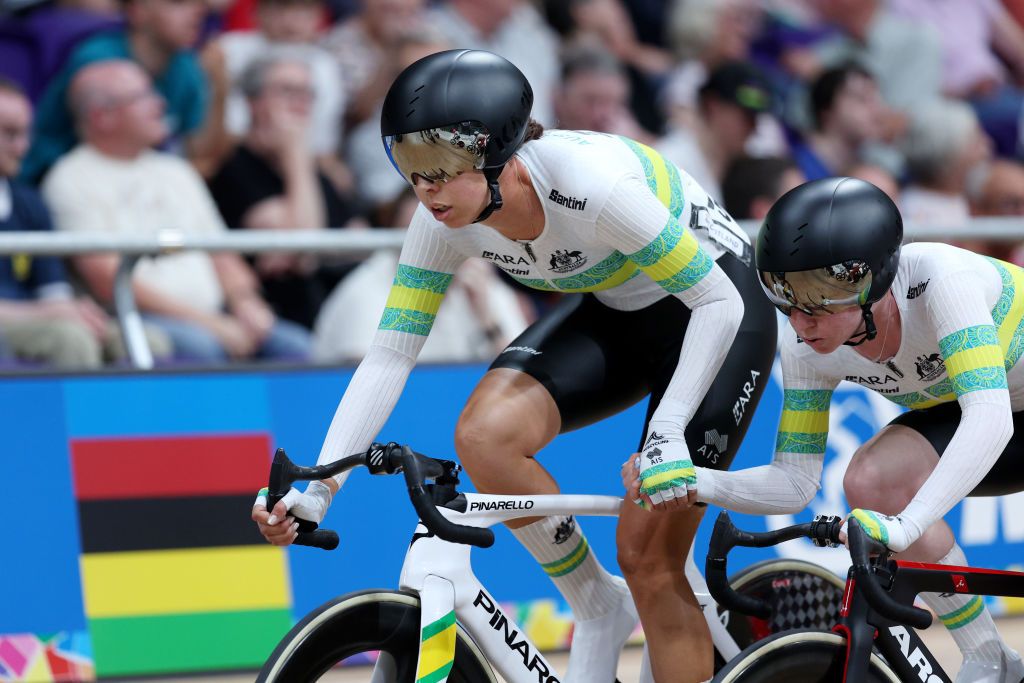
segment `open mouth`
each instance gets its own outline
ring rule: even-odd
[[[447,205],[434,205],[429,208],[434,218],[439,221],[445,220],[451,214],[452,207]]]

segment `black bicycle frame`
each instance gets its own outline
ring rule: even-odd
[[[900,679],[909,683],[952,683],[914,629],[927,628],[932,622],[931,613],[912,606],[916,596],[922,592],[1024,597],[1024,573],[893,560],[886,549],[870,540],[855,520],[851,520],[848,529],[852,565],[849,572],[838,621],[833,630],[848,640],[843,681],[851,683],[867,680],[872,648],[876,646]],[[838,517],[818,518],[813,522],[764,533],[744,532],[734,527],[724,511],[716,522],[709,548],[705,572],[712,595],[724,607],[764,618],[770,611],[770,606],[758,600],[736,594],[724,579],[727,553],[733,546],[764,547],[799,537],[809,538],[818,546],[837,545],[840,526]],[[870,552],[881,552],[877,557],[869,558]]]

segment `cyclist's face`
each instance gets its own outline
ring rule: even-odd
[[[792,309],[789,315],[790,323],[798,335],[808,347],[820,354],[832,353],[857,332],[863,321],[860,306],[853,305],[832,312],[822,309],[817,311],[812,315],[796,308]]]
[[[419,174],[414,174],[414,192],[421,203],[430,211],[434,218],[451,228],[462,227],[471,224],[487,205],[489,194],[487,183],[481,171],[468,171],[459,173],[445,181],[432,181]]]

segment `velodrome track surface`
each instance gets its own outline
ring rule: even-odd
[[[938,624],[922,632],[926,643],[946,671],[954,678],[960,663],[960,654],[947,631]],[[1015,617],[997,620],[998,627],[1010,645],[1020,652],[1024,652],[1024,617]],[[641,648],[629,648],[624,652],[620,661],[619,679],[627,683],[631,683],[638,680],[641,657]],[[369,671],[365,669],[344,670],[339,669],[320,679],[330,683],[366,683],[369,679]],[[181,679],[160,679],[188,681],[192,683],[235,683],[252,682],[254,673],[240,673],[229,675]],[[556,654],[549,657],[554,666],[564,671],[567,655],[563,654]]]

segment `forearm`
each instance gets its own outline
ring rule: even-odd
[[[325,204],[316,174],[316,161],[305,149],[294,148],[285,152],[282,165],[285,193],[284,198],[290,219],[288,227],[299,229],[318,229],[326,226]]]
[[[822,457],[809,455],[776,454],[776,459],[769,465],[733,471],[720,471],[697,467],[698,501],[749,514],[792,514],[803,510],[813,499],[819,488],[822,469]]]
[[[652,423],[680,437],[686,426],[718,374],[733,343],[743,316],[744,307],[742,299],[723,272],[716,268],[698,286],[707,288],[706,294],[690,304],[692,308],[676,369],[659,406],[652,418]]]
[[[921,533],[948,512],[978,485],[1000,457],[1014,431],[1008,396],[1004,396],[1002,400],[975,399],[965,407],[958,427],[935,468],[900,516],[916,526]]]
[[[388,419],[415,364],[415,359],[392,349],[374,343],[358,367],[335,413],[318,458],[318,464],[325,464],[354,453],[365,451]],[[347,480],[348,473],[343,473],[333,478],[338,488]]]
[[[217,276],[229,308],[234,309],[240,302],[253,297],[260,297],[260,287],[259,282],[251,269],[237,253],[219,253],[212,256]]]

